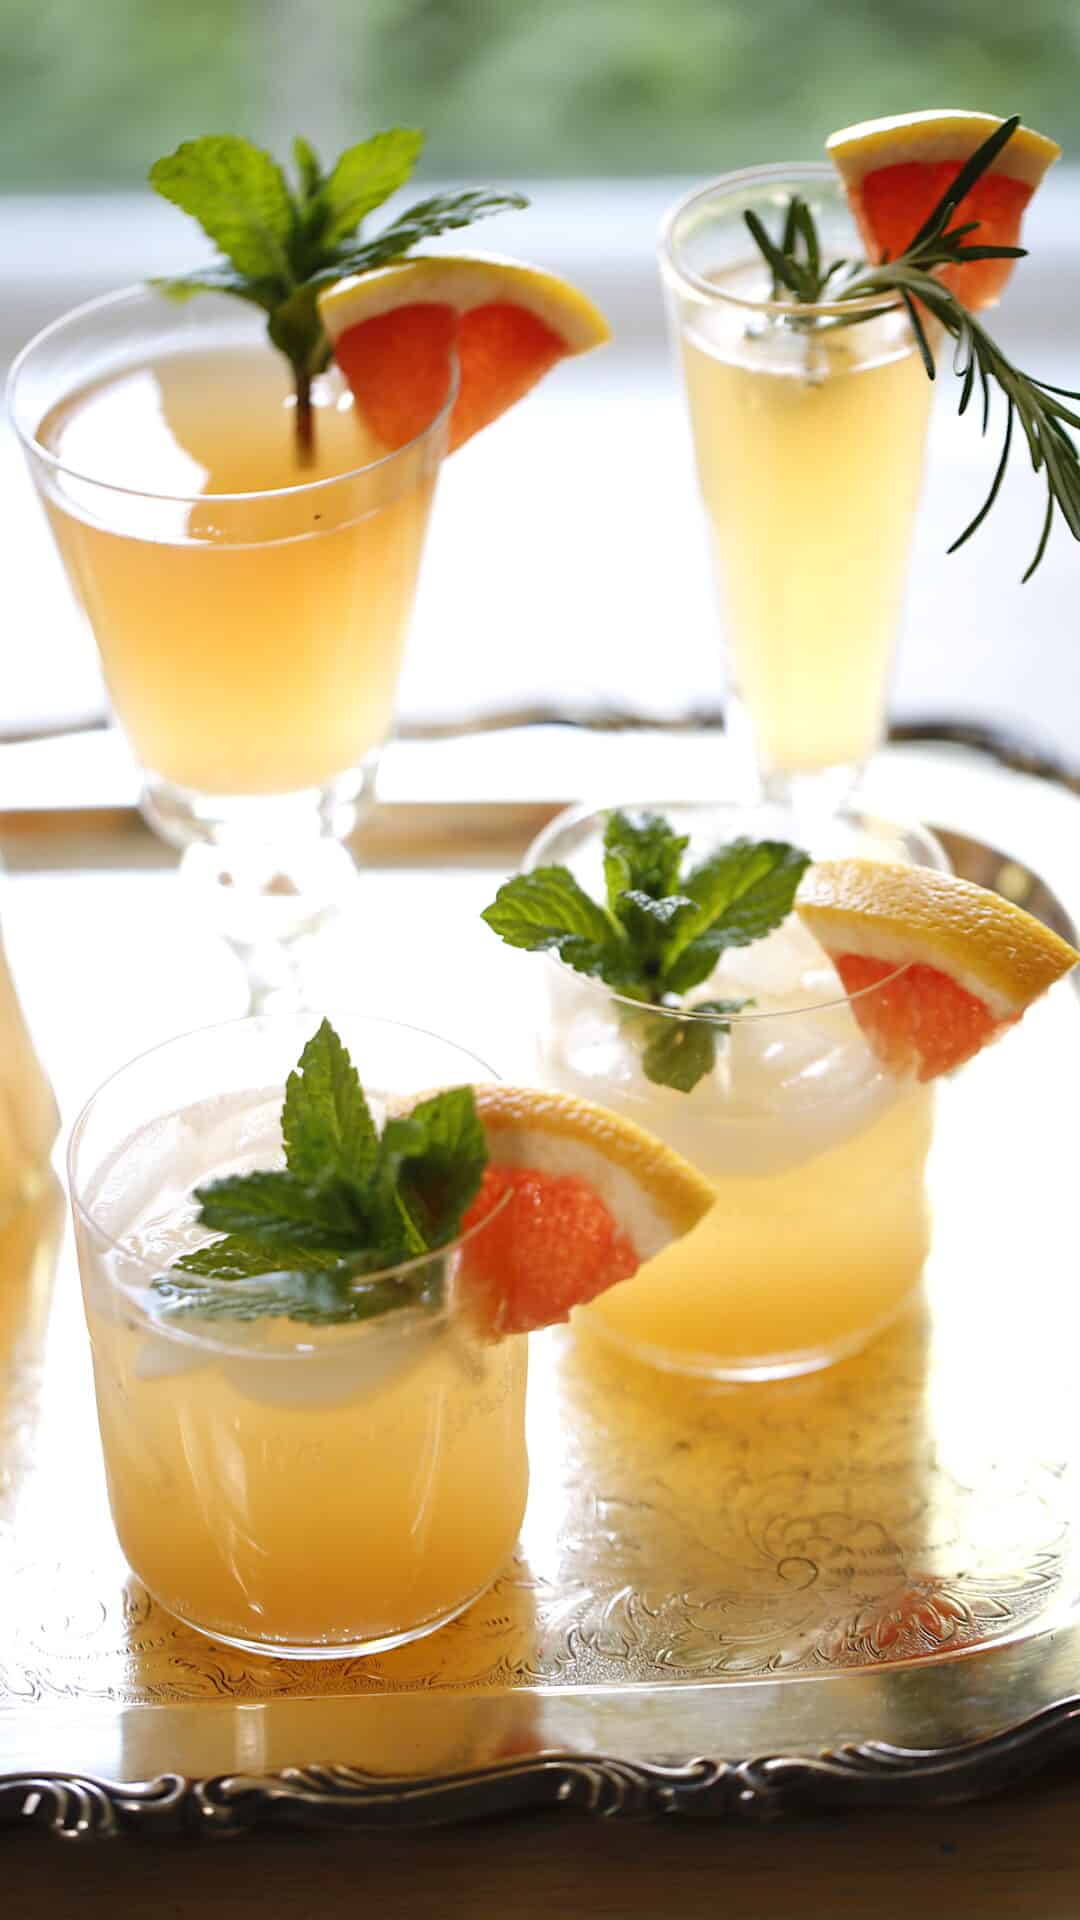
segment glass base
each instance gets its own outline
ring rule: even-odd
[[[857,788],[864,769],[863,763],[828,765],[809,773],[763,772],[759,775],[759,793],[764,804],[781,808],[806,821],[811,828],[819,818],[825,821],[837,814],[849,812],[857,795]]]
[[[868,762],[885,737],[883,722],[875,737],[859,743],[854,758],[795,767],[773,766],[762,752],[753,720],[745,699],[730,685],[725,699],[724,732],[732,769],[733,791],[730,797],[745,804],[764,804],[783,808],[811,820],[850,808]]]
[[[153,1596],[172,1617],[204,1638],[247,1654],[268,1658],[304,1661],[329,1661],[373,1657],[427,1637],[459,1618],[489,1589],[490,1581],[484,1583],[452,1609],[399,1632],[351,1642],[304,1643],[251,1639],[231,1635],[205,1626]]]
[[[913,1308],[921,1292],[921,1280],[880,1319],[827,1346],[763,1355],[737,1356],[682,1351],[628,1339],[586,1310],[577,1320],[577,1325],[625,1357],[649,1368],[719,1384],[738,1385],[784,1380],[824,1370],[863,1351]]]

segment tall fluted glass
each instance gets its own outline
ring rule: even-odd
[[[814,213],[825,261],[857,254],[860,246],[841,188],[828,165],[769,166],[730,174],[692,194],[674,209],[663,228],[659,259],[683,374],[719,596],[727,660],[729,729],[741,754],[742,798],[841,800],[883,738],[889,685],[921,478],[931,387],[904,311],[868,301],[799,306],[781,300],[742,217],[749,208],[777,238],[792,194],[800,195]]]

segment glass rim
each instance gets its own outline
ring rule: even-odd
[[[396,1030],[465,1054],[497,1084],[501,1082],[496,1070],[472,1050],[435,1032],[389,1016],[368,1014],[356,1009],[336,1008],[327,1013],[320,1009],[243,1016],[190,1029],[153,1044],[125,1061],[104,1078],[83,1103],[70,1130],[65,1157],[69,1196],[76,1219],[92,1234],[100,1249],[108,1249],[150,1277],[165,1272],[160,1263],[146,1258],[102,1226],[84,1198],[76,1178],[75,1164],[78,1148],[99,1098],[110,1092],[127,1073],[150,1062],[155,1056],[194,1040],[228,1036],[243,1031],[253,1032],[256,1027],[280,1027],[289,1022],[330,1019],[332,1023],[355,1021]],[[452,1254],[476,1238],[502,1212],[512,1196],[507,1191],[481,1221],[442,1245],[355,1278],[368,1282],[398,1278]],[[194,1333],[168,1320],[169,1333],[206,1345],[208,1336]],[[272,1272],[285,1273],[296,1270],[281,1266]],[[223,1289],[235,1286],[236,1282],[220,1282]],[[259,1358],[291,1357],[267,1353]],[[453,1085],[472,1084],[461,1080]]]
[[[842,186],[834,167],[827,161],[791,162],[747,167],[730,171],[690,190],[665,215],[660,228],[658,246],[662,273],[681,289],[720,304],[769,317],[790,319],[793,313],[808,319],[849,317],[902,312],[902,302],[896,297],[885,294],[864,296],[857,300],[801,303],[771,299],[756,300],[726,291],[685,264],[679,257],[676,229],[681,221],[699,204],[706,203],[720,192],[728,193],[744,185],[748,190],[760,184],[779,183],[794,176]]]
[[[420,449],[447,421],[459,396],[460,370],[456,352],[448,353],[448,382],[446,396],[436,413],[411,440],[347,471],[283,487],[237,492],[173,493],[114,482],[72,467],[47,447],[21,423],[16,402],[16,385],[30,356],[71,323],[91,317],[105,309],[141,300],[167,302],[167,297],[148,284],[137,283],[77,305],[43,326],[23,345],[10,366],[5,385],[5,407],[23,453],[46,466],[52,473],[120,497],[190,507],[212,503],[242,505],[319,495],[324,498],[330,490],[374,474]],[[228,294],[209,292],[205,297],[227,301]]]
[[[587,990],[636,1014],[727,1029],[736,1024],[789,1021],[863,1003],[892,985],[910,969],[912,961],[901,962],[876,982],[848,994],[840,983],[839,990],[801,1006],[768,1009],[750,1006],[725,1014],[695,1011],[693,1007],[664,1006],[636,999],[611,987],[598,976],[580,972],[551,951],[544,951],[540,957],[559,979],[575,978]],[[542,857],[557,836],[593,818],[599,819],[619,806],[624,810],[645,807],[670,811],[680,806],[716,810],[726,807],[740,811],[740,803],[697,800],[677,802],[626,800],[610,804],[583,802],[561,810],[536,836],[527,849],[519,872],[527,873],[546,863]],[[919,825],[932,850],[941,851],[933,834]],[[941,871],[949,870],[943,856]],[[889,824],[903,826],[902,821]]]

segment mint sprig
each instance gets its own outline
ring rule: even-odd
[[[810,856],[787,842],[738,838],[684,871],[687,837],[678,834],[662,814],[616,810],[607,815],[604,838],[605,902],[595,902],[564,865],[539,868],[506,881],[481,917],[507,944],[524,950],[552,952],[578,972],[599,978],[619,994],[648,1006],[715,1016],[709,1020],[634,1017],[632,1022],[641,1045],[643,1070],[651,1081],[689,1093],[715,1065],[717,1038],[728,1031],[726,1018],[751,1003],[745,1000],[702,1001],[686,1007],[683,997],[712,974],[723,951],[760,940],[787,917]]]
[[[287,1085],[281,1123],[287,1166],[225,1177],[195,1189],[200,1222],[222,1236],[178,1260],[151,1284],[169,1310],[210,1318],[249,1320],[269,1314],[318,1325],[361,1319],[414,1303],[435,1310],[442,1303],[442,1262],[421,1259],[453,1241],[480,1186],[488,1150],[471,1087],[451,1088],[418,1102],[408,1115],[390,1118],[379,1133],[348,1051],[326,1019],[305,1047]],[[397,1279],[384,1277],[386,1268],[420,1258],[420,1265]]]
[[[361,273],[400,257],[421,241],[493,214],[527,206],[522,194],[477,190],[432,196],[413,205],[369,240],[359,235],[363,220],[409,180],[424,144],[421,131],[395,127],[348,148],[327,171],[309,142],[300,136],[293,141],[294,186],[273,156],[238,135],[207,135],[184,143],[150,167],[149,182],[161,195],[196,220],[223,258],[187,275],[151,282],[173,298],[186,299],[204,291],[234,295],[265,310],[270,341],[289,359],[296,392],[295,428],[298,461],[310,465],[315,454],[312,382],[327,367],[332,353],[318,312],[318,290],[350,274]]]

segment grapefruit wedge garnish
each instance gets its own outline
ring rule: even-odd
[[[850,205],[872,263],[904,252],[929,213],[979,146],[1003,123],[995,115],[961,110],[929,110],[859,123],[830,135],[825,149],[843,179]],[[1024,211],[1049,166],[1060,156],[1060,146],[1043,135],[1021,125],[959,204],[951,226],[977,220],[980,228],[968,238],[972,245],[1017,245]],[[1015,262],[1007,259],[971,262],[963,266],[939,269],[938,276],[971,311],[997,302]]]
[[[1080,960],[1080,954],[1041,922],[996,893],[958,878],[921,867],[892,865],[864,858],[816,863],[805,873],[796,898],[796,912],[830,957],[851,1000],[854,1013],[875,1053],[891,1070],[928,1080],[957,1068],[1018,1019],[1031,1004]]]
[[[587,296],[558,276],[500,256],[431,256],[412,257],[339,282],[319,295],[320,314],[337,361],[369,426],[388,450],[401,447],[420,434],[441,408],[447,391],[451,353],[457,358],[459,386],[450,424],[451,451],[523,397],[557,361],[603,344],[610,336],[604,317]]]
[[[584,1100],[563,1093],[482,1084],[473,1089],[491,1155],[481,1190],[462,1223],[465,1233],[495,1213],[485,1229],[466,1242],[459,1281],[459,1304],[476,1330],[491,1338],[530,1331],[567,1319],[571,1310],[632,1275],[639,1265],[696,1225],[714,1203],[714,1188],[690,1164],[635,1123]]]

